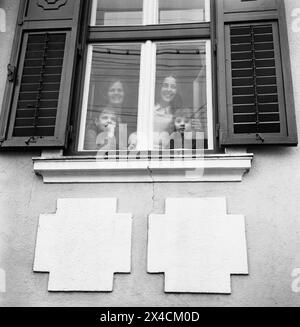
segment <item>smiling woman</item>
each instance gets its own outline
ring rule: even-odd
[[[173,116],[174,111],[180,106],[179,102],[181,102],[178,94],[176,77],[171,75],[164,78],[159,92],[159,101],[156,105],[154,109],[154,149],[166,149],[169,144],[169,136],[171,132],[172,128]]]
[[[119,80],[115,80],[117,81],[114,81],[110,84],[108,92],[109,104],[114,107],[121,107],[123,103],[124,99],[124,90],[123,83]]]
[[[180,105],[180,97],[177,92],[177,82],[176,77],[172,76],[168,76],[163,79],[159,93],[159,100],[155,107],[154,112],[154,132],[170,132],[173,117],[173,113]]]

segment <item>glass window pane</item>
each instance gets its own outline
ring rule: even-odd
[[[97,45],[93,46],[91,70],[89,85],[88,105],[87,106],[84,139],[84,150],[127,150],[128,144],[128,136],[137,131],[138,96],[141,44],[119,44],[117,45]]]
[[[209,0],[159,0],[159,24],[189,23],[193,23],[209,21]]]
[[[201,41],[157,43],[157,56],[156,83],[154,115],[154,149],[165,149],[192,148],[197,149],[203,145],[203,137],[204,139],[204,145],[207,149],[207,78],[206,55],[206,41]]]
[[[143,0],[95,0],[97,4],[96,11],[96,21],[95,25],[116,26],[138,25],[142,25],[143,15]]]

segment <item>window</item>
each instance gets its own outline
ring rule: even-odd
[[[239,1],[235,0],[107,0],[37,1],[21,1],[19,18],[11,60],[8,66],[8,80],[1,113],[0,130],[0,148],[62,148],[71,150],[72,154],[91,154],[116,148],[121,151],[135,150],[140,151],[203,147],[207,150],[216,150],[220,147],[253,144],[261,145],[270,144],[297,145],[297,137],[284,3],[273,0]]]
[[[136,150],[140,151],[203,147],[204,141],[206,149],[213,149],[212,71],[211,39],[210,18],[210,1],[189,0],[185,1],[113,1],[93,0],[90,35],[87,54],[83,101],[82,106],[78,151]],[[116,42],[113,37],[101,42],[101,35],[107,26],[114,26],[114,33],[120,33]],[[200,29],[205,22],[206,32],[202,35],[198,34],[190,35],[190,30],[195,22]],[[188,28],[182,32],[182,23]],[[144,27],[147,35],[139,30]],[[136,40],[129,43],[128,38]],[[160,40],[163,34],[165,40]],[[156,29],[151,29],[152,24]],[[180,37],[175,36],[180,32]]]

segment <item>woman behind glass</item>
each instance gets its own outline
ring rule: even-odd
[[[109,84],[107,94],[108,102],[107,106],[99,110],[94,116],[90,124],[88,124],[87,129],[85,140],[85,149],[90,150],[116,150],[117,131],[118,127],[121,122],[121,114],[123,103],[124,103],[125,93],[123,84],[121,80],[115,80]]]
[[[176,110],[182,107],[182,102],[181,98],[178,93],[178,85],[176,77],[171,75],[165,77],[162,81],[158,94],[158,100],[154,108],[154,149],[164,149],[168,148],[170,139],[170,135],[173,131],[173,122],[174,114]]]

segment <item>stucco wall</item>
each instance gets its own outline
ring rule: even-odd
[[[158,306],[247,306],[300,305],[300,294],[293,293],[291,289],[292,280],[291,273],[294,268],[300,267],[300,203],[299,199],[300,189],[300,148],[268,147],[259,148],[253,147],[248,149],[255,154],[253,167],[242,183],[162,184],[148,184],[44,185],[41,179],[34,174],[31,158],[38,153],[0,153],[0,246],[2,253],[0,268],[5,269],[7,276],[7,294],[0,294],[4,306],[19,306]],[[227,197],[229,214],[245,214],[247,225],[247,235],[250,275],[232,277],[232,295],[189,295],[163,294],[163,275],[150,275],[146,273],[147,217],[150,213],[163,213],[165,197],[220,197]],[[128,275],[115,275],[115,292],[102,294],[80,293],[47,293],[48,274],[37,274],[32,272],[38,219],[41,213],[54,213],[56,209],[56,199],[67,197],[115,197],[119,199],[119,212],[133,213],[132,266],[132,273]],[[298,122],[300,128],[300,33],[292,32],[291,27],[292,22],[291,11],[300,4],[295,0],[286,0],[292,61],[292,66]],[[3,72],[7,64],[12,28],[8,27],[9,36],[0,35],[1,50],[0,55],[0,101],[6,76]],[[9,25],[13,24],[18,0],[0,1],[1,7],[7,8],[10,16]]]

